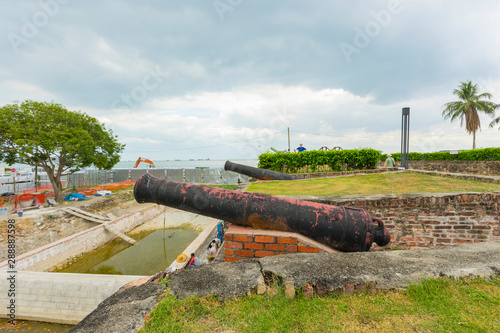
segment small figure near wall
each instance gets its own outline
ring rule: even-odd
[[[215,244],[214,245],[210,244],[208,248],[208,256],[207,256],[210,261],[214,260],[217,255],[217,252]]]
[[[294,148],[294,152],[302,152],[306,150],[305,146],[304,148],[303,145],[304,144],[300,143],[299,147],[295,149]]]
[[[386,162],[386,167],[392,167],[390,168],[394,167],[395,163],[394,157],[393,159],[391,156],[391,154],[387,154],[387,158],[385,162]]]
[[[191,253],[191,255],[189,263],[189,268],[194,268],[196,266],[200,266],[201,264],[200,260],[196,257],[194,253]]]

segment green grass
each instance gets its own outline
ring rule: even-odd
[[[205,186],[218,188],[230,190],[235,190],[236,188],[236,186],[234,185],[222,185],[206,184],[201,184]]]
[[[254,295],[230,301],[220,302],[212,297],[202,299],[195,297],[179,300],[174,296],[166,296],[152,313],[148,322],[142,332],[373,332],[500,332],[500,277],[489,282],[481,279],[452,281],[447,279],[434,279],[426,280],[403,291],[384,293],[373,295],[366,293],[349,296],[333,296],[306,298],[300,295],[293,299],[286,299],[281,289],[276,296],[262,295]]]
[[[305,180],[282,182],[252,183],[246,191],[277,195],[313,195],[317,196],[332,195],[385,194],[419,193],[430,192],[483,192],[500,191],[500,184],[496,183],[488,183],[476,181],[412,173],[386,173],[382,174],[360,175],[343,177],[327,178],[320,178]]]

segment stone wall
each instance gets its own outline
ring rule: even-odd
[[[408,194],[399,196],[391,195],[316,197],[301,197],[301,199],[341,206],[347,206],[367,209],[373,217],[380,217],[385,223],[391,234],[391,243],[384,248],[397,248],[408,249],[437,247],[496,240],[500,240],[500,192],[493,193],[429,194]],[[374,245],[372,249],[381,249]]]
[[[494,176],[500,176],[500,161],[409,161],[409,168],[412,169],[445,172],[455,173],[476,174]]]

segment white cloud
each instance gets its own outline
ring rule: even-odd
[[[284,4],[260,0],[247,1],[227,12],[221,21],[211,2],[149,3],[126,0],[93,4],[73,1],[61,6],[57,16],[19,47],[22,52],[15,54],[6,38],[0,41],[0,103],[5,104],[24,99],[52,100],[96,117],[127,143],[126,158],[135,159],[141,150],[160,157],[175,155],[179,158],[218,157],[253,157],[272,146],[278,149],[288,148],[287,128],[291,128],[291,148],[302,142],[310,149],[337,146],[348,148],[368,146],[385,151],[398,151],[400,143],[401,107],[411,107],[410,146],[425,151],[470,147],[472,139],[458,123],[451,123],[441,117],[443,104],[454,99],[452,92],[461,81],[471,80],[494,96],[493,102],[500,102],[500,67],[496,66],[500,53],[500,34],[492,33],[500,18],[500,8],[494,0],[477,3],[450,1],[401,1],[402,11],[392,17],[348,63],[339,48],[340,43],[355,43],[356,28],[362,29],[376,21],[373,14],[387,9],[389,2],[385,0],[363,2],[304,0]],[[31,18],[41,7],[14,1],[0,16],[4,25],[3,36],[10,32],[23,33],[23,17]],[[483,131],[477,134],[477,146],[499,146],[500,131],[486,127],[490,119],[482,117]]]

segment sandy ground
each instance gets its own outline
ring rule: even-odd
[[[132,191],[132,187],[126,189],[115,191],[109,196],[101,197],[89,196],[90,200],[73,202],[66,202],[50,208],[46,207],[36,209],[24,210],[23,217],[19,218],[17,215],[11,214],[7,218],[14,218],[16,227],[16,248],[18,256],[22,254],[55,241],[98,225],[98,223],[87,221],[62,211],[61,207],[75,206],[86,211],[99,215],[106,216],[110,213],[117,217],[142,209],[151,204],[140,204],[135,201]],[[0,263],[7,259],[7,221],[5,218],[1,221],[0,230]],[[9,208],[14,208],[7,206],[3,206]]]

